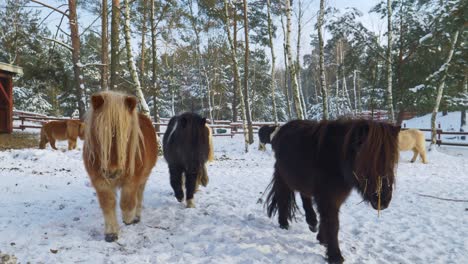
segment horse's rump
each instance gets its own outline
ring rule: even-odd
[[[199,184],[206,186],[209,180],[206,168],[206,163],[214,159],[211,130],[206,123],[206,119],[194,113],[185,113],[171,118],[163,138],[163,143],[164,155],[169,167],[171,185],[174,191],[175,196],[180,203],[184,197],[184,192],[181,186],[185,185],[187,207],[194,207],[193,196]],[[183,176],[185,174],[185,183]]]
[[[399,139],[399,149],[403,151],[411,150],[416,146],[420,146],[425,145],[425,136],[423,132],[417,129],[407,129],[409,130],[404,130],[400,131],[398,139]]]
[[[423,163],[427,163],[426,151],[426,147],[425,136],[423,132],[417,129],[410,129],[406,130],[403,130],[399,132],[398,139],[398,144],[399,150],[404,151],[412,150],[414,154],[411,162],[414,162],[419,154],[421,157]]]

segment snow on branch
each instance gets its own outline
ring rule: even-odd
[[[71,51],[73,51],[73,48],[69,45],[65,43],[55,39],[45,37],[41,36],[38,36],[41,38],[45,40],[51,41],[56,43],[70,50]]]

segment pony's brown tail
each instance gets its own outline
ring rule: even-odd
[[[270,190],[269,191],[265,204],[267,208],[267,213],[270,218],[275,215],[278,210],[280,206],[284,207],[288,221],[289,220],[295,219],[295,213],[298,208],[295,199],[295,195],[294,191],[290,190],[288,186],[284,182],[277,171],[275,171],[271,182],[268,186],[266,191]],[[280,212],[280,218],[281,216],[281,210]]]
[[[41,149],[45,149],[47,142],[48,142],[44,127],[41,128],[40,137],[39,148]]]
[[[205,164],[200,168],[199,172],[197,176],[199,180],[199,181],[205,188],[208,185],[209,179],[206,167],[206,164]]]

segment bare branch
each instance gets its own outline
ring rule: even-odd
[[[51,9],[67,17],[69,17],[69,15],[65,12],[58,9],[52,6],[48,5],[36,0],[29,0],[32,2],[39,4],[43,6]]]

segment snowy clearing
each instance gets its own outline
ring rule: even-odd
[[[214,138],[216,161],[209,166],[210,184],[195,195],[197,209],[187,209],[173,197],[166,162],[160,158],[147,184],[141,223],[133,226],[122,226],[118,243],[105,243],[103,232],[103,217],[95,195],[82,164],[81,149],[65,152],[66,142],[60,142],[61,151],[31,149],[0,151],[0,206],[3,210],[0,216],[0,252],[15,255],[21,263],[166,263],[325,263],[325,248],[319,244],[300,215],[288,231],[278,228],[277,219],[268,219],[262,204],[257,203],[272,176],[274,159],[271,149],[264,153],[260,152],[252,145],[250,154],[243,154],[243,136],[231,138]],[[468,260],[468,203],[447,201],[421,196],[419,194],[456,199],[467,199],[468,156],[455,157],[436,151],[428,152],[429,164],[409,163],[412,153],[402,153],[397,176],[397,187],[389,208],[381,212],[381,216],[367,204],[360,203],[361,199],[354,191],[342,208],[339,238],[343,255],[348,263],[462,263]]]

